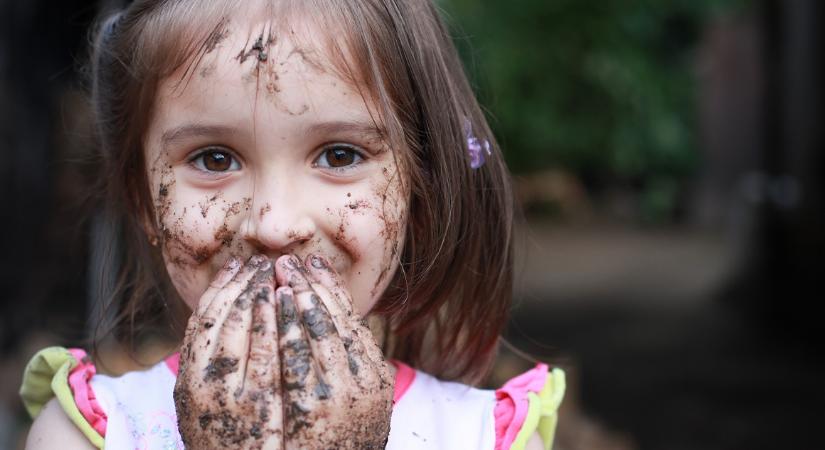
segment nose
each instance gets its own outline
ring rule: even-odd
[[[292,252],[294,248],[312,239],[316,232],[316,224],[313,219],[310,202],[303,201],[298,193],[291,190],[288,183],[271,181],[256,189],[250,208],[242,225],[241,232],[243,238],[264,253],[276,253],[283,254]]]

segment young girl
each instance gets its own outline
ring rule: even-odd
[[[236,448],[291,449],[322,448],[467,449],[550,448],[564,385],[563,372],[541,364],[493,392],[469,387],[488,373],[510,304],[512,277],[512,202],[507,170],[435,7],[427,0],[139,0],[103,20],[93,45],[92,98],[104,160],[105,206],[97,254],[103,297],[118,301],[113,334],[126,348],[162,325],[175,333],[180,350],[147,370],[131,371],[116,377],[98,374],[94,361],[80,349],[49,348],[37,354],[27,368],[20,395],[34,420],[27,448]],[[365,320],[382,324],[370,331]]]

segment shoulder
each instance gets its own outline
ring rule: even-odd
[[[83,350],[58,347],[49,347],[35,354],[25,369],[20,390],[20,396],[28,413],[35,421],[34,434],[41,428],[43,423],[65,423],[73,427],[73,431],[86,438],[86,441],[97,447],[102,447],[105,430],[106,415],[97,399],[90,382],[96,371],[95,367]]]
[[[493,391],[477,389],[463,384],[438,379],[430,375],[397,363],[398,369],[396,376],[395,401],[391,422],[388,450],[431,450],[439,448],[464,449],[475,448],[493,449],[494,431],[492,425],[495,397]]]
[[[58,448],[65,450],[86,450],[95,448],[86,437],[67,416],[55,397],[46,403],[33,423],[29,432],[25,448],[29,450],[51,449]]]
[[[116,448],[126,448],[132,446],[129,440],[156,425],[175,431],[167,422],[173,422],[175,410],[172,396],[177,368],[177,358],[173,355],[144,370],[129,371],[117,376],[99,375],[95,366],[83,350],[52,347],[38,352],[27,365],[19,392],[28,413],[35,420],[29,440],[30,448],[58,448],[45,438],[60,439],[58,434],[43,434],[43,430],[49,430],[52,424],[57,424],[61,433],[67,426],[75,437],[84,437],[86,446],[81,448],[112,446]],[[150,413],[153,419],[132,424],[128,417],[141,417],[145,413]]]
[[[546,364],[538,364],[536,367],[512,379],[495,391],[496,401],[494,413],[496,441],[496,448],[527,449],[547,449],[552,448],[558,416],[558,412],[565,390],[565,379],[564,372],[557,368],[550,370]]]
[[[542,364],[512,379],[499,389],[489,390],[478,389],[458,383],[440,380],[422,372],[410,369],[402,364],[396,364],[399,368],[396,381],[396,392],[389,448],[431,448],[434,442],[446,448],[477,448],[546,450],[552,447],[558,410],[565,388],[564,372],[559,369],[550,370],[546,365]],[[442,425],[449,422],[448,428]]]

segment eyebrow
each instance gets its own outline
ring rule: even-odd
[[[167,147],[179,141],[198,136],[209,136],[222,137],[234,134],[236,133],[236,129],[232,127],[217,125],[212,125],[193,123],[191,124],[185,124],[165,131],[161,137],[161,143],[163,147]]]
[[[344,121],[332,121],[328,122],[323,122],[310,125],[305,130],[305,135],[328,134],[336,134],[340,133],[364,135],[381,140],[385,138],[386,134],[386,130],[382,127],[372,122]]]
[[[385,138],[387,131],[373,122],[343,121],[331,121],[312,124],[303,131],[306,136],[311,136],[319,134],[353,134],[366,136],[381,140]],[[163,132],[161,139],[162,146],[166,148],[178,142],[195,137],[209,136],[214,137],[225,137],[237,133],[236,128],[220,125],[212,125],[195,123],[178,126]]]

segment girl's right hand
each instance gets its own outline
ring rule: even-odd
[[[284,444],[280,371],[274,295],[274,278],[272,261],[262,256],[254,256],[244,265],[236,258],[229,260],[201,298],[197,310],[189,320],[180,358],[180,368],[174,392],[180,434],[187,448],[198,449],[252,448],[265,449],[283,449]]]

